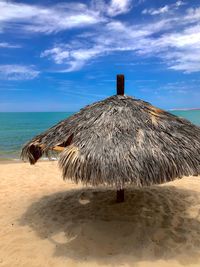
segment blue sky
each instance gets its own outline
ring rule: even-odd
[[[75,111],[88,104],[115,94],[115,80],[116,74],[121,73],[125,74],[126,82],[126,94],[146,100],[157,106],[165,109],[188,108],[200,107],[200,0],[125,0],[53,1],[49,0],[39,1],[10,1],[0,0],[0,111]]]

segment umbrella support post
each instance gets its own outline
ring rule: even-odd
[[[124,189],[119,189],[118,191],[117,189],[117,193],[116,202],[119,203],[124,202]]]

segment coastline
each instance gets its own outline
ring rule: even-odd
[[[0,161],[12,161],[14,162],[19,160],[21,150],[24,144],[34,136],[44,131],[59,121],[73,114],[69,112],[53,113],[41,113],[28,113],[0,113],[0,122],[1,126],[0,133]],[[169,111],[175,115],[186,118],[196,125],[200,125],[200,110],[177,110]]]
[[[10,164],[15,163],[13,164],[20,163],[27,163],[31,164],[27,161],[23,161],[22,159],[18,158],[0,158],[0,164]],[[50,159],[46,158],[42,158],[38,160],[39,163],[44,162],[52,162],[56,161],[57,163],[58,159],[54,158]]]

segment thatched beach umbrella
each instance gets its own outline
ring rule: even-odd
[[[147,102],[124,95],[124,75],[117,75],[117,94],[106,99],[87,106],[75,114],[57,124],[43,133],[35,137],[24,146],[21,155],[23,159],[28,159],[32,165],[44,154],[49,155],[50,151],[60,151],[59,160],[59,164],[62,169],[63,179],[71,179],[76,182],[81,182],[95,186],[102,185],[114,186],[117,190],[117,201],[120,202],[124,200],[124,190],[125,185],[132,184],[139,186],[147,186],[167,182],[183,176],[194,175],[200,174],[200,128],[185,120],[153,106]]]

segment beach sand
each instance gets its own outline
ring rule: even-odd
[[[41,162],[32,167],[27,163],[8,163],[0,164],[0,267],[47,267],[112,266],[157,267],[200,266],[200,177],[188,177],[160,186],[140,189],[132,187],[126,190],[125,194],[126,202],[119,204],[115,203],[115,190],[100,188],[85,188],[69,181],[63,182],[60,171],[57,167],[57,162]]]

